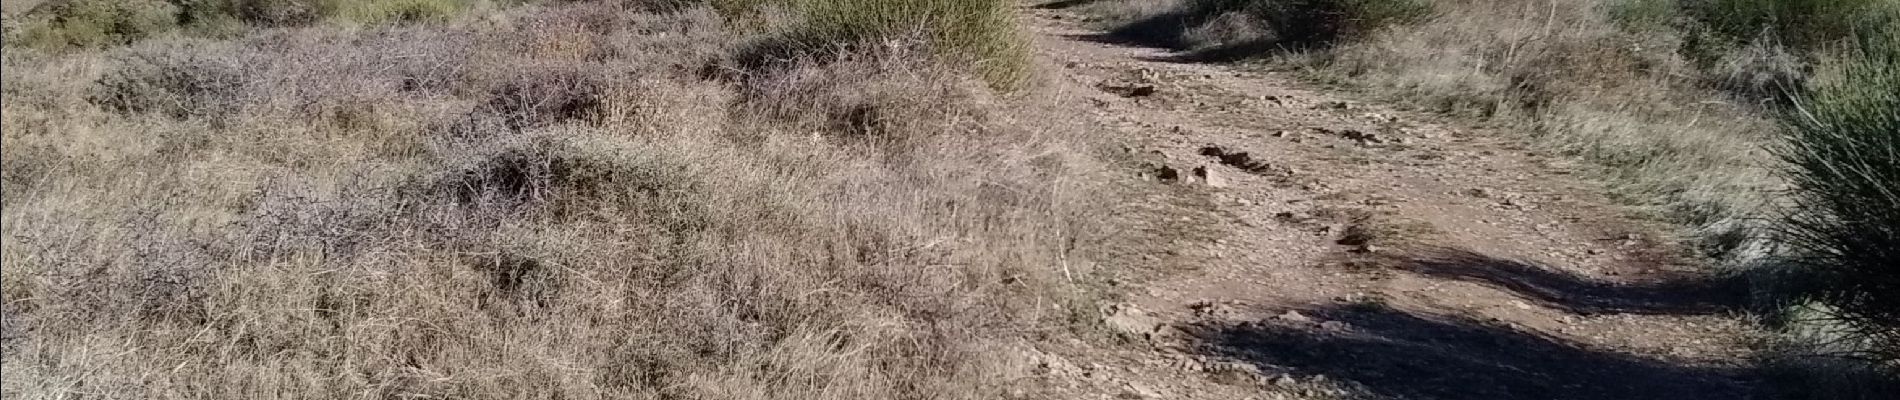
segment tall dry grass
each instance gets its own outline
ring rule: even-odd
[[[4,296],[3,393],[6,398],[996,398],[1009,386],[1013,351],[1026,338],[1062,333],[1073,316],[1092,312],[1087,247],[1098,231],[1080,212],[1114,199],[1097,181],[1097,162],[1061,129],[1030,125],[978,78],[905,48],[865,49],[728,79],[707,69],[736,68],[732,54],[751,40],[704,7],[657,13],[616,1],[529,8],[433,23],[355,30],[324,26],[255,32],[234,40],[157,38],[113,49],[53,53],[5,51],[0,181],[0,296]]]

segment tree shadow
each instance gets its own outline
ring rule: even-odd
[[[1104,33],[1072,36],[1072,38],[1110,44],[1171,49],[1177,52],[1169,56],[1147,58],[1151,61],[1193,63],[1222,63],[1270,57],[1276,55],[1329,48],[1351,33],[1364,28],[1342,8],[1345,4],[1337,1],[1261,2],[1252,7],[1228,2],[1192,1],[1183,3],[1177,8],[1124,23]],[[1212,26],[1225,27],[1226,33],[1201,33],[1202,38],[1196,39],[1194,31]],[[1050,4],[1086,4],[1094,0],[1065,0]],[[1209,38],[1218,38],[1220,43],[1205,43]]]
[[[1065,35],[1070,39],[1121,46],[1151,48],[1163,48],[1176,50],[1164,56],[1146,56],[1134,57],[1139,60],[1178,63],[1225,63],[1264,58],[1276,54],[1285,54],[1303,49],[1298,47],[1290,47],[1279,41],[1268,39],[1249,40],[1209,47],[1185,48],[1163,44],[1167,41],[1150,38],[1139,38],[1119,35],[1114,33]]]
[[[1467,318],[1435,315],[1417,315],[1380,307],[1334,307],[1307,311],[1315,319],[1327,322],[1269,320],[1199,325],[1187,330],[1204,341],[1202,350],[1208,354],[1256,364],[1263,370],[1307,378],[1319,375],[1380,398],[1467,400],[1472,399],[1519,400],[1747,399],[1750,376],[1738,368],[1677,365],[1659,360],[1589,348],[1564,339]]]
[[[1466,250],[1441,248],[1388,257],[1386,261],[1398,269],[1434,278],[1473,282],[1510,291],[1542,305],[1578,314],[1694,315],[1740,311],[1747,301],[1746,281],[1740,276],[1713,277],[1702,274],[1627,282],[1602,281],[1524,261],[1503,259]]]
[[[1036,4],[1030,7],[1037,9],[1052,10],[1059,10],[1082,6],[1101,1],[1102,0],[1059,0],[1050,2]]]

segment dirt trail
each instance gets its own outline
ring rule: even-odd
[[[1101,38],[1063,10],[1034,10],[1028,19],[1038,53],[1056,66],[1086,113],[1129,152],[1160,191],[1198,200],[1142,207],[1167,209],[1145,218],[1187,218],[1214,233],[1182,236],[1128,262],[1141,273],[1125,302],[1105,310],[1105,324],[1135,344],[1111,350],[1081,343],[1040,349],[1031,364],[1043,396],[1059,398],[1185,398],[1648,399],[1749,399],[1745,327],[1734,308],[1741,295],[1730,282],[1715,281],[1680,247],[1670,227],[1631,218],[1573,161],[1534,153],[1510,136],[1313,89],[1280,75],[1224,65],[1171,61],[1168,51],[1116,44]]]

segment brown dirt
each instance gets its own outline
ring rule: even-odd
[[[1187,220],[1214,234],[1175,235],[1118,263],[1135,271],[1124,302],[1103,310],[1106,328],[1123,334],[1125,346],[1082,343],[1042,346],[1031,359],[1034,398],[1258,398],[1577,399],[1739,399],[1751,397],[1748,356],[1749,325],[1736,308],[1741,295],[1732,281],[1714,278],[1686,247],[1679,228],[1641,219],[1608,198],[1609,189],[1583,164],[1530,149],[1512,134],[1458,124],[1446,119],[1312,88],[1280,73],[1219,64],[1175,62],[1165,50],[1118,45],[1100,38],[1066,10],[1036,9],[1027,17],[1038,53],[1062,75],[1051,86],[1128,153],[1129,163],[1161,197],[1196,199],[1130,206],[1132,222],[1149,228]]]

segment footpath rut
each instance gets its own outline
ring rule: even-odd
[[[1034,351],[1027,378],[1040,381],[1026,397],[1062,398],[1383,399],[1749,399],[1748,327],[1736,309],[1742,294],[1733,283],[1712,278],[1685,247],[1674,227],[1637,219],[1606,196],[1610,189],[1590,179],[1587,166],[1529,149],[1510,133],[1477,128],[1313,88],[1277,73],[1224,65],[1176,61],[1167,50],[1115,44],[1064,10],[1036,9],[1026,19],[1038,55],[1057,70],[1088,123],[1120,144],[1156,191],[1195,200],[1143,206],[1151,227],[1173,217],[1190,220],[1206,232],[1177,235],[1126,262],[1137,271],[1124,302],[1103,310],[1104,324],[1131,344],[1110,349],[1083,343],[1045,346]]]

